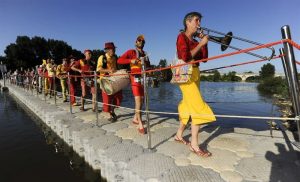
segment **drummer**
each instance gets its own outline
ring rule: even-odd
[[[141,118],[141,113],[142,103],[144,95],[144,89],[141,82],[142,61],[140,60],[144,60],[146,67],[150,67],[150,62],[148,58],[147,53],[143,50],[145,43],[145,39],[143,35],[139,35],[136,40],[135,43],[135,49],[131,49],[125,52],[118,60],[118,64],[129,64],[131,69],[131,73],[130,80],[131,78],[132,91],[135,98],[135,114],[132,123],[136,125],[138,125],[138,132],[141,134],[145,134],[145,132]]]
[[[104,47],[105,53],[104,55],[99,56],[97,64],[97,72],[100,72],[100,75],[105,76],[103,75],[108,76],[116,72],[117,70],[117,57],[115,53],[116,48],[113,42],[107,42]],[[123,96],[122,98],[122,90],[121,90],[116,93],[112,95],[110,95],[106,94],[102,89],[102,94],[103,106],[102,115],[107,118],[108,118],[109,121],[116,121],[117,117],[114,111],[115,106],[111,106],[113,105],[120,106]]]

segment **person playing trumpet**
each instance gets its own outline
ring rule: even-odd
[[[192,73],[190,81],[178,85],[182,93],[183,98],[180,102],[178,106],[180,125],[176,134],[174,140],[189,146],[190,150],[199,156],[208,157],[212,155],[209,151],[199,148],[198,138],[198,134],[201,124],[209,123],[215,121],[216,119],[210,107],[206,103],[203,99],[200,90],[200,78],[199,63],[195,63],[193,66]],[[196,60],[200,60],[208,57],[208,51],[207,46],[208,40],[208,36],[201,33],[197,34],[198,27],[200,26],[202,15],[197,12],[191,12],[186,14],[183,21],[184,29],[178,36],[176,44],[177,48],[178,59],[182,59],[183,61],[188,62]],[[192,123],[191,126],[191,143],[183,139],[183,133],[186,125],[190,119]],[[195,34],[200,40],[199,43],[195,38]]]

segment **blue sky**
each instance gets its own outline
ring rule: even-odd
[[[82,51],[87,48],[92,49],[103,49],[104,43],[108,41],[113,41],[117,47],[118,56],[134,46],[135,37],[139,34],[144,34],[146,39],[145,50],[150,54],[150,58],[153,64],[158,64],[160,59],[173,60],[175,53],[175,45],[178,32],[182,27],[182,20],[185,14],[191,11],[199,11],[204,16],[202,20],[202,26],[222,32],[232,31],[234,35],[262,43],[268,43],[277,41],[281,39],[281,27],[284,25],[290,25],[293,40],[300,44],[300,17],[299,13],[300,1],[296,0],[277,1],[275,0],[253,0],[249,1],[227,0],[213,0],[207,1],[193,0],[113,0],[107,1],[98,0],[81,1],[75,0],[71,1],[57,0],[0,0],[0,20],[1,24],[0,35],[0,55],[5,55],[4,50],[6,46],[15,41],[18,35],[26,35],[30,37],[39,36],[65,41],[74,48]],[[243,54],[239,55],[211,61],[200,66],[202,70],[249,61],[258,60],[259,58]],[[222,72],[235,71],[239,72],[250,71],[258,72],[261,66],[267,62],[219,70]],[[225,52],[220,52],[220,46],[212,42],[209,42],[209,56],[213,56],[234,51],[228,48]],[[243,48],[253,47],[253,45],[234,40],[231,45],[238,47]],[[275,65],[277,73],[283,71],[280,59],[271,62]],[[270,50],[262,50],[255,53],[270,56]],[[296,60],[300,60],[300,51],[295,49]],[[278,49],[283,46],[280,45],[275,47],[277,55]]]

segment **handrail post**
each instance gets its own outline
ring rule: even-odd
[[[43,84],[44,90],[43,88],[44,92],[44,99],[46,103],[46,93],[49,91],[45,89],[47,89],[46,85],[47,83],[46,79],[49,79],[47,78],[46,78],[44,74],[43,75],[42,79],[44,80]]]
[[[147,76],[145,71],[146,69],[145,61],[145,57],[143,57],[142,59],[141,57],[142,65],[143,80],[144,90],[144,99],[146,115],[147,125],[147,137],[148,145],[148,149],[151,149],[151,140],[150,125],[149,108],[149,103],[147,89]]]
[[[293,48],[291,44],[285,41],[283,44],[284,48],[285,57],[285,61],[288,73],[289,73],[288,76],[290,76],[290,81],[291,87],[290,89],[292,94],[292,98],[294,103],[294,108],[295,116],[298,117],[300,116],[300,107],[299,88],[299,81],[297,76],[298,76]],[[292,39],[291,36],[290,29],[288,25],[286,25],[281,28],[282,38],[285,39]],[[296,121],[297,125],[298,133],[298,140],[300,140],[300,120]]]
[[[291,87],[292,89],[291,83],[291,79],[290,79],[291,77],[290,72],[288,70],[285,58],[285,53],[283,48],[281,48],[279,49],[280,55],[284,55],[281,58],[284,70],[285,76],[287,81],[289,94],[290,94],[290,97],[292,97]],[[290,99],[292,100],[292,104],[293,108],[297,107],[294,105],[296,105],[294,101],[294,99]]]
[[[68,86],[69,98],[70,112],[72,115],[72,109],[71,96],[70,89],[71,91],[71,83],[70,76],[69,71],[67,75],[68,75]]]
[[[39,75],[37,74],[35,74],[36,82],[36,89],[35,87],[37,96],[38,98],[39,92]]]
[[[95,107],[96,115],[96,126],[98,126],[99,119],[98,114],[98,106],[97,91],[97,75],[95,70],[94,73],[94,85],[95,91],[94,95],[95,94],[94,102],[95,103],[91,102],[96,105],[91,107]]]
[[[54,96],[55,106],[57,104],[56,101],[56,75],[54,71],[53,80],[53,90]],[[50,91],[50,93],[51,93],[51,92]]]

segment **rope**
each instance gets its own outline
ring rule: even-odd
[[[284,42],[288,42],[294,46],[299,49],[300,47],[299,45],[298,45],[294,42],[288,39],[283,40],[266,44],[263,44],[258,46],[229,53],[215,56],[209,58],[193,61],[186,63],[157,69],[149,70],[143,72],[133,73],[129,73],[132,74],[139,74],[148,73],[170,69],[190,64],[200,63],[201,62],[205,62],[217,59],[234,55],[244,53],[263,48],[268,47],[270,47]],[[203,114],[187,113],[183,113],[188,115],[197,116],[211,116],[227,118],[234,118],[255,119],[260,119],[264,120],[268,119],[279,120],[299,120],[299,118],[289,118],[273,117],[251,116],[228,115],[211,115]],[[113,105],[114,104],[108,104],[101,102],[97,102],[98,104],[111,106],[128,110],[138,111],[144,113],[158,114],[173,115],[179,115],[179,113],[166,112],[152,111],[139,110],[131,108]],[[214,68],[217,69],[243,65],[253,63],[264,61],[268,60],[267,59],[263,59],[263,60],[250,61],[248,62],[236,64],[218,68]],[[83,75],[79,76],[75,75],[72,75],[72,77],[88,77],[99,76],[97,75]],[[111,74],[109,76],[126,75],[124,74]],[[54,91],[54,93],[58,93],[56,92],[58,91],[54,90],[47,89],[47,91]],[[94,102],[90,99],[82,98],[85,100],[90,101]],[[280,57],[281,57],[281,55],[273,58],[271,59],[276,59]],[[71,95],[77,98],[79,98],[77,96],[73,95]],[[68,96],[70,96],[69,93]],[[28,85],[30,84],[25,84]]]
[[[211,58],[200,59],[202,60],[197,60],[186,63],[170,66],[162,68],[160,68],[149,70],[142,72],[143,71],[139,72],[132,73],[130,72],[129,74],[133,75],[147,73],[157,72],[165,70],[179,67],[184,66],[189,64],[193,64],[197,63],[210,61],[215,60],[221,58],[228,57],[230,56],[248,52],[259,49],[273,46],[288,41],[288,39],[284,39],[282,40],[266,44],[264,44],[254,47],[240,50],[229,53],[219,55],[210,57]],[[111,74],[109,75],[103,75],[106,76],[123,76],[128,74]],[[72,77],[92,77],[96,75],[88,75],[84,76],[72,75]],[[101,75],[97,75],[95,76],[99,76]]]
[[[287,42],[291,44],[291,45],[299,50],[300,50],[300,45],[293,41],[294,40],[288,39],[287,38]]]
[[[266,44],[264,44],[254,47],[240,50],[229,53],[219,55],[204,59],[192,61],[187,63],[170,66],[162,68],[160,68],[149,70],[142,72],[137,72],[133,73],[129,72],[128,74],[118,74],[102,75],[101,76],[123,76],[130,74],[133,75],[147,73],[157,72],[165,70],[179,67],[184,66],[189,64],[193,64],[197,63],[210,61],[230,56],[248,52],[255,50],[259,50],[258,49],[270,47],[281,43],[287,42],[294,46],[295,47],[300,50],[300,45],[289,39],[282,39],[282,40]],[[252,61],[238,64],[227,66],[229,67],[236,66],[253,63],[260,62],[264,60],[269,60],[267,59],[261,59],[263,60]],[[70,77],[94,77],[95,75],[74,75],[70,75]],[[277,55],[275,58],[271,58],[274,59],[278,58],[278,56]],[[300,62],[296,61],[297,64],[300,64]],[[92,71],[87,71],[90,72],[94,72]],[[100,76],[100,75],[96,75],[97,76]]]
[[[238,66],[249,64],[254,63],[266,61],[270,61],[265,59],[259,59],[261,60],[250,61],[242,63],[229,65],[227,66],[220,67],[209,69],[203,70],[200,72],[205,72],[219,69],[228,68]],[[270,59],[273,60],[274,60],[279,58],[283,56],[284,55],[278,55],[280,56],[276,56],[272,58]]]
[[[187,113],[184,113],[184,115],[199,116],[214,116],[220,118],[235,118],[250,119],[269,120],[284,120],[282,121],[290,120],[299,121],[300,119],[297,117],[293,118],[283,117],[274,117],[256,116],[250,116],[232,115],[223,115],[217,114],[213,115],[205,114]],[[104,105],[106,105],[127,110],[144,113],[154,114],[173,115],[179,115],[179,113],[175,112],[168,112],[152,111],[140,110],[133,108],[126,107],[114,105],[115,104],[109,104],[101,102],[96,102],[99,104],[103,106]],[[73,95],[65,94],[69,96],[73,96],[76,98],[80,98],[82,97],[80,97]],[[84,100],[92,102],[94,102],[90,99],[82,98],[84,99]],[[62,93],[57,91],[56,91],[58,93]]]

